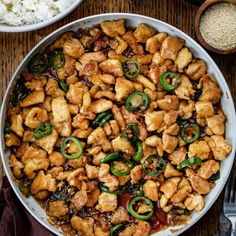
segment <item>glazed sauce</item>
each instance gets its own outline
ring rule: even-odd
[[[127,208],[127,206],[129,201],[132,197],[133,196],[129,193],[125,193],[123,194],[118,196],[118,199],[119,205],[125,208]]]
[[[152,228],[152,232],[156,232],[161,230],[165,227],[168,226],[167,214],[163,211],[162,212],[161,208],[157,207],[156,209],[156,213],[155,214],[150,220],[150,221]]]

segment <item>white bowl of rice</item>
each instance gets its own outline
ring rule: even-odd
[[[54,23],[67,15],[75,9],[83,0],[0,0],[0,32],[24,32],[36,30],[47,26]]]

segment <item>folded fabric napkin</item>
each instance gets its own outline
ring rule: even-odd
[[[10,185],[6,177],[4,176],[2,189],[0,195],[0,235],[3,236],[52,236],[54,235],[43,226],[34,219],[30,214],[24,207],[17,198]]]

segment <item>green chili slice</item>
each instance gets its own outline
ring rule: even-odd
[[[120,138],[121,137],[127,140],[129,139],[127,132],[124,130],[122,130],[120,134]]]
[[[112,226],[112,228],[110,230],[110,236],[114,236],[119,234],[117,233],[124,228],[124,224],[119,224]]]
[[[190,158],[185,160],[178,165],[177,168],[179,170],[181,170],[189,166],[194,164],[199,165],[203,162],[202,161],[199,157],[190,157]]]
[[[139,220],[147,220],[151,218],[153,216],[154,212],[154,207],[152,202],[148,197],[144,196],[139,196],[132,198],[128,204],[128,212],[135,218]]]
[[[48,60],[47,55],[43,54],[37,54],[29,61],[28,68],[29,72],[32,73],[41,73],[45,71],[48,67]]]
[[[46,121],[47,122],[45,122],[40,125],[33,131],[34,137],[34,138],[39,139],[49,135],[52,133],[52,127],[50,123]]]
[[[97,116],[92,122],[92,127],[95,128],[99,126],[100,127],[102,127],[106,122],[112,118],[112,113],[110,111],[106,111],[106,112],[101,113],[97,115]]]
[[[157,154],[153,154],[146,158],[142,165],[144,170],[145,174],[149,176],[155,177],[159,175],[164,172],[166,165],[166,163],[163,158],[162,158]]]
[[[120,157],[122,157],[120,153],[116,152],[109,154],[100,160],[100,163],[108,163],[106,162],[112,161]]]
[[[178,207],[174,207],[170,212],[170,214],[175,215],[182,215],[187,216],[191,215],[191,211],[187,210],[189,209],[185,209]]]
[[[136,184],[132,184],[131,181],[128,181],[125,186],[125,192],[130,193],[133,195],[138,196],[143,196],[144,194],[143,185],[145,181],[144,180],[143,178],[142,180],[141,180],[137,183]]]
[[[20,190],[26,198],[30,197],[31,193],[30,184],[32,184],[28,181],[20,181],[18,184],[18,186]]]
[[[191,96],[192,101],[193,100],[198,100],[201,95],[202,95],[202,91],[198,86],[198,81],[191,81],[191,82],[193,86],[193,88],[195,91],[193,96]]]
[[[4,134],[8,134],[12,131],[10,126],[8,125],[7,124],[4,128]]]
[[[66,83],[65,81],[58,79],[57,81],[60,89],[64,90],[63,91],[67,93],[69,91],[69,87]]]
[[[160,83],[163,89],[170,92],[174,90],[178,85],[180,81],[180,74],[168,71],[163,73],[160,76]]]
[[[66,201],[73,197],[75,193],[75,189],[69,185],[65,184],[63,184],[63,187],[59,187],[61,188],[57,190],[58,191],[52,193],[50,197],[51,199],[55,201],[55,200],[59,200]]]
[[[126,78],[130,79],[131,80],[135,79],[140,73],[141,71],[141,66],[139,62],[135,60],[131,59],[129,59],[125,61],[122,64],[123,70]]]
[[[16,105],[26,97],[27,97],[30,92],[30,90],[26,88],[25,83],[26,82],[23,77],[22,74],[21,76],[17,82],[11,95],[11,98],[10,99],[11,105],[15,106]]]
[[[62,68],[64,66],[65,62],[65,58],[63,52],[60,50],[55,50],[51,55],[51,67],[56,70]]]
[[[132,137],[131,137],[128,139],[132,142],[136,142],[137,141],[139,136],[139,132],[138,125],[135,123],[133,122],[128,124],[128,128],[132,130],[132,135],[133,133]]]
[[[115,194],[122,195],[126,190],[125,186],[124,186],[121,188],[114,191],[110,191],[109,188],[100,183],[99,186],[100,190],[103,192],[105,192],[111,194]]]
[[[142,112],[148,109],[150,105],[151,101],[149,96],[146,93],[138,91],[135,91],[128,95],[128,96],[125,101],[125,105],[128,111],[133,112]]]
[[[142,143],[139,139],[136,143],[137,148],[137,152],[134,154],[133,159],[137,162],[139,162],[141,159],[143,155],[143,150]]]
[[[78,139],[74,137],[68,137],[64,139],[61,145],[61,149],[60,150],[64,158],[70,159],[74,159],[78,158],[82,155],[83,151],[83,148],[79,140],[80,139]],[[66,153],[66,149],[70,146],[69,143],[70,142],[74,142],[76,145],[78,150],[79,151],[75,154],[70,155]]]
[[[133,164],[131,161],[124,159],[120,159],[122,160],[116,160],[118,161],[114,160],[115,161],[111,162],[111,166],[110,170],[113,175],[116,176],[124,176],[129,175],[130,172],[134,165]],[[125,171],[124,169],[125,167]]]
[[[218,171],[218,172],[212,175],[209,179],[211,181],[215,181],[219,179],[220,179],[220,171]]]
[[[192,143],[199,138],[200,134],[200,128],[198,124],[196,123],[188,123],[186,124],[181,128],[180,135],[184,142],[188,143]]]

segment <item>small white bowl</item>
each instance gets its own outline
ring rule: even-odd
[[[44,21],[37,23],[25,25],[19,26],[12,26],[5,24],[0,24],[0,32],[8,32],[12,33],[19,32],[25,32],[32,31],[46,27],[58,21],[63,18],[74,10],[83,0],[75,0],[70,6],[63,11],[56,15]]]

